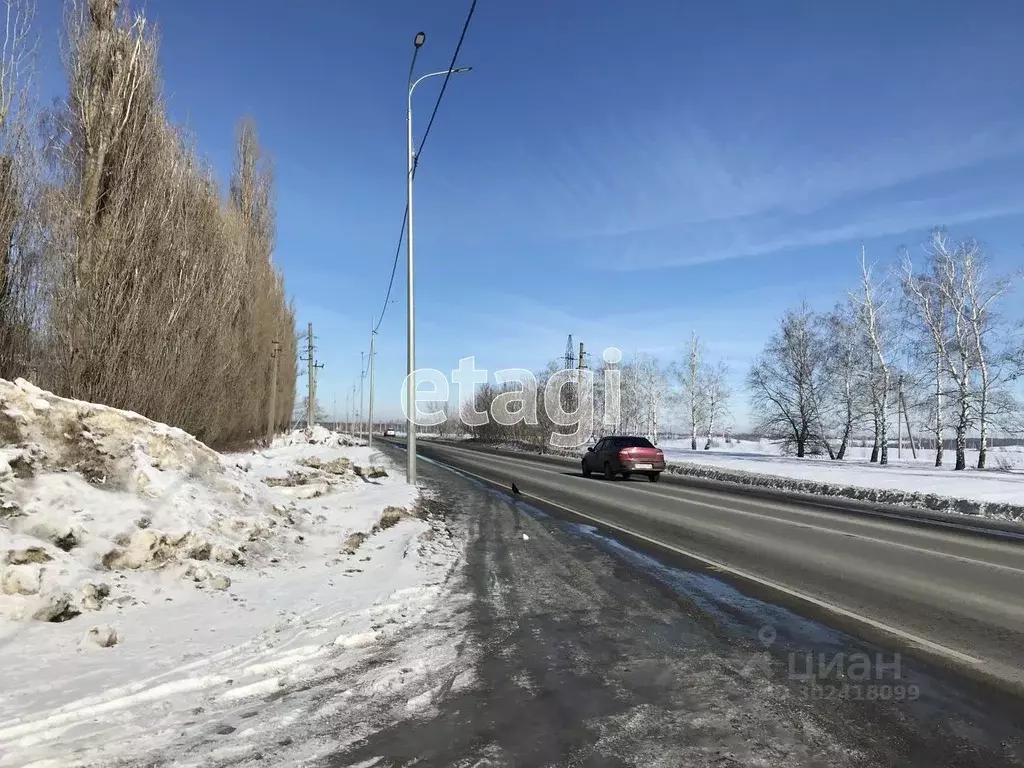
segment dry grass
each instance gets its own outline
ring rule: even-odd
[[[358,532],[348,536],[342,548],[342,554],[354,555],[362,544],[365,542],[368,537],[366,533]]]
[[[382,512],[378,523],[379,529],[384,530],[394,526],[403,519],[410,516],[407,510],[401,507],[393,506],[387,506]]]

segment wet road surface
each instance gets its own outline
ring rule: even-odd
[[[447,501],[450,526],[463,528],[469,543],[458,589],[471,596],[462,613],[469,636],[464,659],[473,681],[440,697],[428,715],[403,718],[333,755],[324,765],[343,766],[979,766],[1024,765],[1024,732],[1018,700],[948,673],[939,665],[855,637],[775,605],[704,570],[685,567],[662,552],[648,551],[575,520],[561,519],[484,484],[423,463],[423,479]]]

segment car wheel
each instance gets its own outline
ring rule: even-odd
[[[591,471],[586,461],[584,459],[581,463],[582,467],[582,476],[586,478],[591,476]]]
[[[609,463],[605,463],[604,468],[604,473],[605,479],[610,480],[614,480],[616,474]]]
[[[651,482],[658,482],[660,478],[660,473],[656,472],[654,472],[649,474],[650,483]]]
[[[621,474],[623,480],[629,480],[631,476],[632,473],[628,471],[623,471]]]

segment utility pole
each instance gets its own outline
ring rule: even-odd
[[[577,363],[577,368],[575,388],[575,409],[578,415],[580,411],[583,393],[582,386],[583,379],[582,372],[585,367],[585,355],[584,344],[581,340],[579,343],[579,353]]]
[[[372,447],[373,423],[374,389],[374,378],[375,334],[373,319],[371,321],[371,334],[369,358],[369,403],[368,426],[368,447]]]
[[[909,419],[909,413],[905,403],[905,398],[901,388],[900,395],[900,400],[907,429],[908,440],[911,448],[913,458],[916,460],[917,458],[916,448],[913,436]]]
[[[280,343],[277,339],[272,342],[271,359],[271,376],[269,405],[267,417],[267,433],[266,437],[268,445],[272,443],[275,432],[276,420],[276,402],[278,370],[278,360],[280,353]]]
[[[361,434],[365,423],[364,422],[365,413],[364,408],[364,383],[366,371],[365,370],[365,352],[361,352],[360,376],[359,383],[359,429]]]
[[[307,366],[307,430],[311,430],[313,421],[315,396],[314,389],[314,360],[313,351],[314,347],[313,324],[309,322],[307,332],[307,356],[306,360]]]
[[[318,400],[317,401],[318,377],[317,370],[324,367],[323,363],[314,362],[312,367],[314,372],[313,377],[313,396],[312,400],[313,406],[313,418],[315,423],[317,418],[316,407]]]
[[[563,370],[567,372],[572,371],[569,375],[569,386],[561,390],[560,399],[562,410],[566,413],[572,413],[577,409],[578,373],[578,361],[572,335],[568,334],[563,359]]]
[[[901,459],[902,451],[902,439],[903,397],[902,393],[903,377],[902,373],[898,375],[897,384],[898,395],[897,400],[898,411],[897,415],[898,435],[897,457]]]

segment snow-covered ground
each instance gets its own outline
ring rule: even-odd
[[[107,766],[121,764],[215,765],[262,759],[265,764],[301,764],[363,735],[391,711],[428,710],[437,692],[460,685],[455,661],[458,626],[438,617],[454,610],[447,585],[463,549],[443,520],[437,500],[418,498],[383,455],[318,427],[311,439],[293,432],[259,453],[220,455],[182,432],[126,412],[56,397],[25,383],[0,381],[0,422],[5,444],[0,465],[0,659],[0,766]]]
[[[709,451],[702,450],[704,441],[698,441],[698,451],[691,450],[689,440],[666,440],[659,443],[669,463],[695,463],[727,471],[742,471],[829,484],[935,495],[991,503],[1024,504],[1024,448],[991,448],[987,458],[989,469],[953,471],[953,452],[946,450],[944,467],[934,468],[934,453],[918,451],[918,458],[913,460],[909,446],[904,445],[902,458],[897,458],[895,448],[890,448],[888,467],[869,463],[870,448],[852,447],[843,461],[834,461],[824,457],[795,458],[781,455],[778,443],[773,441],[735,441],[729,445],[719,440]],[[977,463],[977,451],[967,453],[968,467]]]

